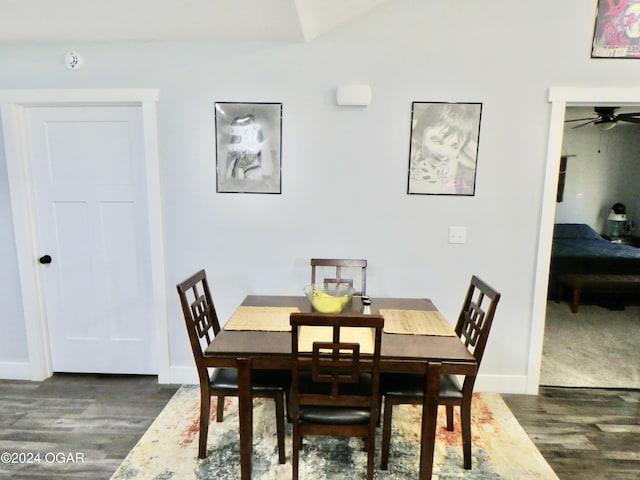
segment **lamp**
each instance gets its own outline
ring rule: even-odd
[[[627,230],[627,226],[626,207],[621,203],[615,203],[612,207],[607,219],[608,227],[608,236],[613,240],[625,234]]]

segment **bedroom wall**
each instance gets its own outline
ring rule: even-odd
[[[179,382],[194,371],[175,292],[175,284],[200,267],[208,269],[220,316],[226,319],[247,293],[298,294],[309,278],[308,259],[313,256],[369,258],[368,290],[372,296],[429,296],[450,319],[455,317],[471,273],[479,274],[503,293],[477,387],[502,392],[524,392],[527,385],[532,327],[544,318],[532,318],[533,289],[550,110],[547,98],[549,87],[567,85],[631,87],[640,74],[640,62],[589,59],[595,4],[581,0],[527,2],[462,0],[457,2],[439,1],[392,0],[361,17],[305,44],[151,43],[30,45],[0,45],[0,89],[159,87],[158,124],[168,298],[170,360],[173,378]],[[475,197],[406,195],[411,101],[483,102]],[[283,191],[281,195],[215,194],[213,107],[215,101],[274,101],[283,103]],[[18,295],[3,298],[8,315],[0,315],[4,341],[15,348],[0,349],[0,364],[8,365],[27,356]],[[373,91],[372,104],[364,109],[335,106],[334,89],[341,83],[368,83]],[[11,252],[11,235],[0,237],[9,256],[9,268],[0,281],[1,290],[15,289],[17,277]],[[82,54],[86,64],[79,71],[67,71],[61,60],[70,48]],[[446,241],[450,225],[468,227],[467,244],[453,245]],[[0,200],[7,209],[7,180],[0,175]],[[4,233],[12,230],[11,220],[2,215],[0,227]]]
[[[600,233],[606,232],[606,218],[613,204],[619,202],[626,204],[628,221],[640,222],[640,195],[638,195],[638,186],[640,178],[640,125],[620,123],[614,128],[603,132],[590,125],[576,129],[570,128],[576,124],[571,124],[564,130],[563,153],[576,156],[569,158],[564,194],[564,201],[557,204],[556,223],[587,223]],[[568,108],[567,118],[571,114],[576,118],[590,118],[593,108]]]

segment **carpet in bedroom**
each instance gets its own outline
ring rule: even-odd
[[[628,305],[622,310],[613,310],[594,304],[580,305],[577,314],[571,313],[566,302],[557,303],[550,301],[547,305],[540,384],[547,386],[607,388],[640,388],[640,356],[637,352],[640,345],[640,305]]]

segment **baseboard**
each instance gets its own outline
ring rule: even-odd
[[[28,362],[0,362],[0,379],[11,380],[42,380],[45,378],[33,378],[33,374],[31,366]],[[159,378],[159,383],[168,384],[198,384],[199,380],[195,366],[174,366],[169,368],[169,373],[167,377],[163,376]]]
[[[21,380],[33,380],[32,375],[31,366],[29,362],[0,362],[0,379]]]
[[[479,375],[474,386],[474,391],[479,391],[503,393],[527,393],[527,377],[523,375]],[[164,384],[198,384],[199,380],[195,366],[170,366],[169,371],[168,378],[162,377],[159,381]],[[0,379],[23,380],[33,380],[29,362],[0,362]]]
[[[527,377],[524,375],[479,375],[474,386],[474,391],[478,391],[504,393],[515,393],[522,394],[527,393]],[[169,381],[163,381],[160,383],[187,384],[198,384],[199,382],[195,366],[172,366],[170,369],[170,376]]]
[[[486,392],[509,393],[523,394],[527,393],[527,375],[479,375],[474,386],[474,391],[479,392],[483,391]]]
[[[199,384],[199,380],[197,372],[195,365],[193,366],[171,366],[169,369],[169,378],[163,378],[159,379],[159,383],[174,384]]]

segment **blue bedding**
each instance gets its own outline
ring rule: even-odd
[[[589,226],[585,224],[555,224],[554,231],[552,249],[552,257],[572,257],[595,258],[609,259],[610,258],[625,258],[640,259],[640,249],[627,245],[617,243],[613,243],[605,239]]]
[[[611,242],[603,238],[587,224],[556,224],[554,228],[549,279],[549,296],[555,296],[557,292],[557,277],[564,273],[583,273],[640,274],[640,248]]]

